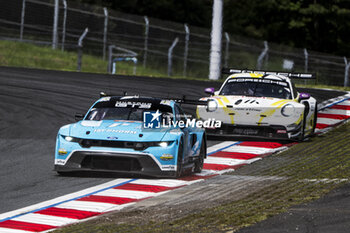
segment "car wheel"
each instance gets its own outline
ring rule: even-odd
[[[305,126],[306,120],[305,111],[304,113],[303,122],[302,124],[301,133],[298,139],[299,143],[300,142],[304,141],[305,131]]]
[[[200,173],[202,171],[204,163],[204,159],[206,151],[206,144],[204,140],[203,139],[200,151],[199,157],[195,162],[194,172],[196,173]]]
[[[182,169],[183,165],[182,167],[183,150],[183,141],[181,138],[178,149],[177,163],[176,176],[175,174],[176,178],[177,178],[181,177],[182,173]]]
[[[318,111],[317,107],[317,103],[316,101],[315,113],[314,118],[314,122],[312,132],[313,135],[315,132],[317,121],[317,115]]]

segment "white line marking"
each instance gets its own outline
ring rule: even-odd
[[[224,158],[218,157],[210,157],[210,156],[203,162],[206,164],[213,164],[228,165],[232,166],[237,165],[244,163],[246,163],[247,160],[237,159]]]
[[[342,122],[343,120],[338,119],[324,118],[318,117],[317,119],[317,123],[322,124],[332,125]]]
[[[226,142],[222,142],[218,144],[212,146],[208,148],[207,149],[207,153],[209,154],[213,152],[221,149],[231,145],[235,143],[237,143],[237,141],[224,141]]]
[[[34,233],[31,231],[18,230],[16,229],[6,228],[0,227],[0,232],[3,233]]]
[[[80,201],[70,201],[56,206],[57,208],[72,209],[84,211],[98,212],[102,213],[103,212],[109,211],[108,210],[119,206],[119,205],[107,203],[98,202]]]
[[[223,150],[223,151],[228,152],[248,153],[253,154],[262,154],[271,153],[275,151],[276,151],[276,149],[266,148],[261,147],[243,146],[236,145],[231,147],[230,147]]]
[[[126,190],[116,189],[108,189],[110,190],[106,190],[95,195],[103,196],[118,197],[126,198],[139,199],[141,199],[151,197],[157,195],[155,193],[139,191]]]
[[[350,116],[350,110],[336,109],[332,109],[326,108],[328,109],[325,109],[319,112],[319,113],[334,114],[339,115],[343,115]]]
[[[89,194],[97,191],[126,182],[132,180],[130,179],[117,179],[112,181],[99,185],[89,188],[73,193],[69,194],[56,198],[33,205],[16,210],[4,213],[0,215],[0,220],[4,219],[21,214],[39,209],[59,203],[65,201]]]
[[[53,226],[60,226],[73,223],[78,221],[78,219],[76,219],[61,217],[32,213],[31,214],[27,214],[13,219],[13,220],[18,221],[31,223],[48,225]]]
[[[186,185],[190,182],[180,180],[164,179],[138,179],[129,183],[134,184],[151,185],[158,186],[173,187],[184,186],[182,185]]]

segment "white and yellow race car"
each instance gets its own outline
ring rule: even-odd
[[[317,101],[307,93],[299,93],[292,82],[291,78],[308,79],[315,78],[312,74],[285,73],[279,72],[257,71],[247,70],[226,69],[222,72],[231,74],[217,92],[212,88],[206,88],[204,91],[212,96],[203,98],[200,100],[208,100],[208,106],[197,105],[197,118],[205,120],[210,119],[220,120],[222,123],[220,128],[207,128],[207,135],[234,136],[260,138],[302,140],[306,137],[312,135],[315,129],[317,118]]]

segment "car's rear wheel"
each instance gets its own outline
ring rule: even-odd
[[[206,143],[203,139],[200,151],[199,157],[195,162],[194,172],[196,173],[200,173],[202,171],[204,163],[204,159],[206,155]]]
[[[317,121],[317,112],[318,114],[317,101],[316,104],[315,111],[313,125],[312,134],[316,133],[315,132]]]
[[[179,143],[178,151],[177,162],[176,177],[176,178],[181,177],[182,173],[183,165],[183,160],[182,162],[183,156],[183,140],[181,139]]]

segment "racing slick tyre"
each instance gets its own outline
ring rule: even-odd
[[[195,162],[194,172],[197,173],[201,173],[201,172],[203,168],[204,162],[204,158],[206,155],[206,142],[203,140],[200,151],[199,157]]]
[[[298,139],[299,142],[303,142],[305,137],[305,130],[306,118],[305,113],[304,111],[304,115],[302,124],[301,133]]]
[[[183,163],[182,159],[183,157],[183,139],[181,139],[179,145],[178,149],[177,164],[176,172],[175,177],[177,178],[181,177],[182,173]]]
[[[316,103],[315,112],[314,119],[313,124],[314,122],[312,130],[312,135],[316,134],[315,133],[316,126],[317,122],[317,112],[318,114],[317,101]]]

